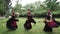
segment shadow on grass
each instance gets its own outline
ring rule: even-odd
[[[60,32],[43,32],[46,34],[60,34]]]
[[[44,34],[55,34],[52,32],[44,32]]]
[[[15,30],[7,30],[3,32],[1,33],[3,34],[14,34],[15,32]]]
[[[34,32],[30,31],[24,31],[24,34],[34,34]]]

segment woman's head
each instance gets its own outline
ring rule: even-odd
[[[52,11],[48,10],[48,15],[52,15],[51,14],[50,12]]]
[[[26,10],[28,11],[27,14],[29,17],[31,14],[31,10],[30,9]]]

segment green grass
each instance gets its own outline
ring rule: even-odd
[[[58,28],[53,28],[53,32],[44,32],[43,30],[45,23],[44,25],[43,18],[34,18],[37,23],[36,22],[36,26],[34,26],[33,22],[32,25],[33,28],[27,32],[27,30],[26,32],[23,26],[26,20],[26,18],[19,18],[18,17],[19,21],[18,23],[17,21],[18,29],[13,31],[8,31],[6,27],[6,21],[9,19],[6,18],[2,18],[4,19],[0,19],[0,34],[60,34],[60,27]],[[60,21],[60,18],[56,18],[57,21]]]

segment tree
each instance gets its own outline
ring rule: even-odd
[[[1,16],[5,15],[6,11],[8,11],[9,8],[8,7],[10,0],[3,0],[5,1],[1,0],[0,1],[0,14]]]
[[[47,6],[47,10],[48,9],[52,11],[55,11],[59,9],[58,6],[59,6],[59,2],[56,1],[58,0],[46,0],[45,2]]]
[[[18,0],[17,1],[15,7],[12,8],[14,8],[14,12],[18,12],[21,13],[22,9],[21,11],[22,5],[18,3],[20,1]]]

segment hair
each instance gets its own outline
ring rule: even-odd
[[[30,9],[28,9],[26,10],[32,12],[32,10]]]

